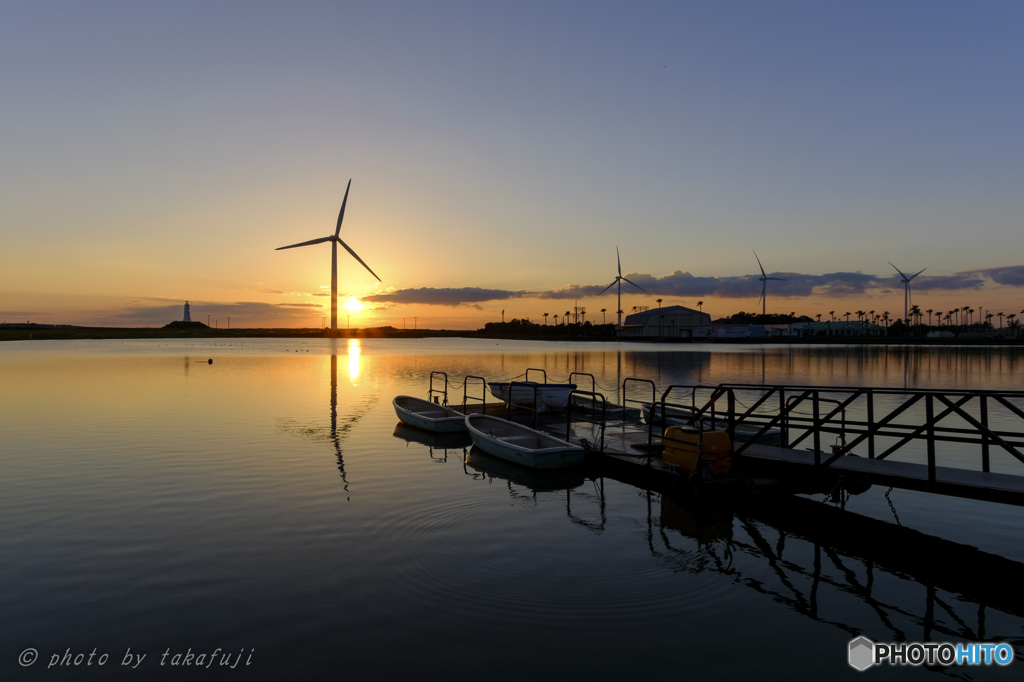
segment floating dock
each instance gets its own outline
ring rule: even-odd
[[[585,447],[592,457],[645,479],[661,479],[674,485],[680,480],[718,487],[777,487],[784,490],[828,492],[840,487],[850,492],[860,492],[873,485],[1024,506],[1024,391],[932,390],[867,387],[740,384],[702,385],[672,385],[660,391],[650,379],[626,378],[620,388],[621,402],[611,402],[597,390],[593,375],[573,372],[568,382],[589,380],[591,390],[574,390],[565,412],[543,412],[532,408],[487,400],[487,382],[481,377],[464,377],[461,403],[452,404],[447,375],[437,371],[431,375],[430,397],[468,413],[480,411],[530,425]],[[671,470],[661,461],[665,424],[654,423],[650,415],[670,417],[667,421],[727,432],[732,443],[733,473],[717,477],[704,472],[699,481]],[[772,434],[778,445],[765,444],[765,436]],[[478,397],[469,394],[477,384],[482,391]],[[646,409],[647,419],[637,417]]]

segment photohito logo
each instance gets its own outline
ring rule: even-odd
[[[848,664],[860,672],[872,666],[887,663],[891,665],[937,665],[942,666],[965,665],[992,665],[1005,666],[1010,664],[1014,657],[1014,649],[1007,643],[964,643],[955,645],[950,643],[900,643],[878,644],[860,635],[848,644]]]

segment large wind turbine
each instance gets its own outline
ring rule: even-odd
[[[275,249],[281,250],[328,242],[332,242],[331,307],[331,330],[337,330],[337,248],[339,243],[380,282],[380,278],[368,266],[339,236],[351,183],[350,178],[339,214],[335,233],[331,236],[320,238]]]
[[[621,269],[621,260],[619,254],[618,247],[616,247],[618,270],[618,274],[611,284],[602,291],[599,295],[604,293],[613,286],[618,285],[618,303],[617,307],[618,321],[617,327],[621,327],[622,323],[621,286],[621,282],[625,281],[645,293],[648,293],[641,287],[622,276]]]
[[[923,269],[917,273],[909,276],[906,275],[890,262],[890,264],[902,277],[901,281],[905,286],[905,310],[904,323],[907,324],[909,319],[910,284],[909,282],[928,268]]]
[[[766,317],[766,281],[788,281],[783,278],[768,277],[765,272],[763,267],[760,262],[756,252],[754,252],[755,258],[756,258],[762,273],[762,277],[758,279],[762,282],[762,291],[758,301],[762,303],[762,317]]]

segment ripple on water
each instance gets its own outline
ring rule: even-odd
[[[563,620],[641,618],[662,615],[669,606],[674,613],[702,609],[728,598],[730,581],[715,572],[702,570],[704,551],[692,540],[686,548],[673,550],[671,560],[651,561],[645,528],[628,519],[608,519],[602,534],[632,536],[626,542],[636,550],[607,553],[600,537],[568,522],[557,507],[563,500],[551,493],[539,500],[539,517],[524,525],[510,510],[509,498],[494,494],[460,499],[419,500],[417,504],[377,520],[380,535],[407,545],[402,564],[393,567],[396,588],[408,599],[420,601],[427,609],[440,609],[464,616],[499,615],[503,618],[534,622],[539,618]],[[538,537],[536,524],[545,524],[545,532]]]

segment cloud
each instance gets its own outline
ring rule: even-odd
[[[597,297],[607,288],[608,284],[570,284],[551,290],[537,291],[485,289],[475,287],[399,289],[364,297],[363,301],[400,305],[416,304],[454,306],[521,298],[556,299],[577,299]],[[881,276],[854,272],[836,272],[817,275],[788,272],[774,272],[767,275],[776,279],[768,283],[769,293],[774,297],[795,298],[817,295],[832,297],[862,296],[871,293],[886,293],[900,290],[904,287],[898,274]],[[698,276],[678,270],[660,278],[646,273],[629,273],[625,277],[651,295],[687,297],[754,298],[761,293],[760,275],[713,277]],[[933,276],[920,275],[913,280],[912,289],[919,291],[937,290],[954,291],[983,289],[989,283],[1008,286],[1024,286],[1024,266],[1012,266]],[[623,291],[639,293],[630,283],[622,282]]]
[[[382,303],[440,305],[456,306],[468,303],[477,303],[486,301],[501,300],[534,296],[533,292],[521,291],[511,291],[473,287],[461,288],[428,288],[389,290],[383,293],[360,297],[361,301],[377,302]]]
[[[998,284],[1012,286],[1024,286],[1024,265],[1003,267],[979,270],[971,274],[983,275]]]

